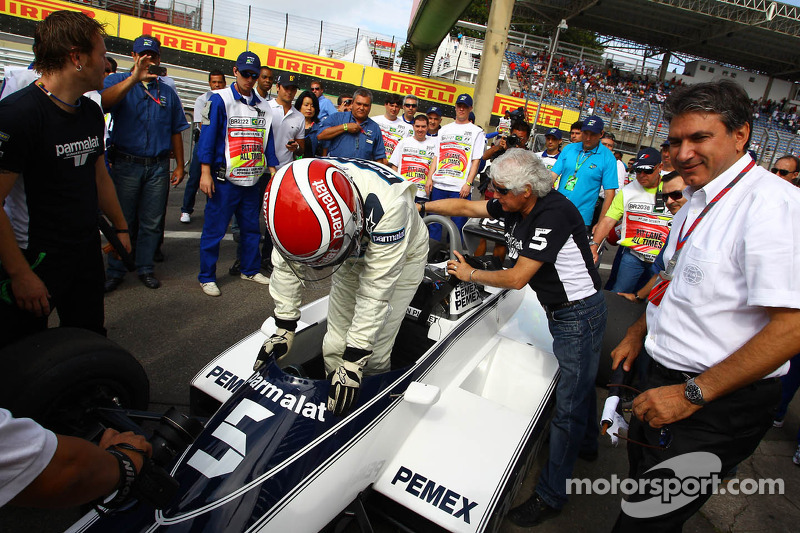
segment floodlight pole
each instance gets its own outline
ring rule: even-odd
[[[545,78],[544,78],[536,113],[533,124],[534,133],[538,123],[538,119],[546,90],[552,63],[553,57],[557,48],[560,32],[563,28],[565,31],[568,27],[566,20],[562,19],[556,29],[556,32],[546,70]]]

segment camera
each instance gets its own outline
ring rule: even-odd
[[[150,74],[154,74],[160,76],[166,76],[167,72],[166,68],[159,65],[150,64],[148,68],[148,73]]]
[[[505,138],[506,142],[506,147],[509,148],[517,147],[519,143],[520,139],[516,134],[511,134]]]

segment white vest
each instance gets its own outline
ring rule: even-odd
[[[619,245],[628,247],[640,259],[647,262],[654,262],[661,249],[665,243],[670,230],[673,216],[671,212],[664,207],[662,211],[655,212],[655,195],[646,191],[636,180],[623,187],[624,211],[622,221],[621,235]],[[660,181],[657,190],[661,189]]]
[[[267,169],[266,152],[266,147],[272,122],[272,113],[265,101],[261,100],[255,106],[246,104],[234,99],[231,87],[214,92],[220,95],[225,105],[227,120],[225,135],[225,153],[226,165],[225,176],[228,181],[238,186],[253,186]]]

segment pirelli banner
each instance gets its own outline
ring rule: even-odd
[[[140,35],[147,34],[157,37],[165,48],[234,62],[240,52],[248,49],[258,54],[263,63],[279,71],[286,71],[383,92],[415,95],[424,101],[453,106],[458,95],[464,93],[473,94],[473,88],[372,67],[367,67],[347,61],[294,51],[188,29],[155,21],[102,10],[79,4],[52,0],[0,0],[0,14],[30,20],[41,20],[54,11],[65,9],[81,12],[105,24],[107,33],[125,40],[132,41]],[[539,114],[538,124],[547,127],[556,127],[569,132],[569,126],[578,119],[578,112],[551,106],[544,106]],[[496,94],[492,110],[492,115],[503,116],[506,111],[525,106],[525,99]],[[532,122],[536,114],[536,104],[528,101],[527,110],[528,121]]]

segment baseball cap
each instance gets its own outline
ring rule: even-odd
[[[667,148],[671,145],[670,144],[668,140],[664,140],[666,141],[663,141],[661,145],[660,145],[663,150],[663,148]]]
[[[433,106],[428,110],[426,114],[435,114],[441,117],[443,116],[441,110],[442,109],[438,106]]]
[[[261,67],[260,58],[252,52],[247,51],[241,53],[238,57],[236,63],[236,68],[243,73],[248,71],[257,74],[259,74]]]
[[[591,115],[584,118],[583,122],[582,131],[589,131],[595,133],[602,133],[604,128],[604,124],[603,120],[599,117]]]
[[[562,131],[557,128],[551,128],[545,133],[545,137],[548,136],[552,136],[559,140],[563,139],[562,138]]]
[[[133,53],[140,54],[146,51],[152,51],[160,55],[160,45],[158,41],[154,38],[149,36],[140,36],[134,40],[133,47]]]
[[[299,76],[293,73],[284,73],[277,76],[276,80],[276,84],[283,87],[298,86]]]
[[[661,158],[660,151],[652,147],[648,147],[639,151],[637,155],[633,166],[634,170],[651,170],[656,166],[661,163]]]
[[[456,101],[456,104],[460,104],[459,103],[467,105],[467,106],[472,107],[473,105],[473,101],[472,97],[468,94],[466,93],[462,93],[464,94],[459,95]]]

